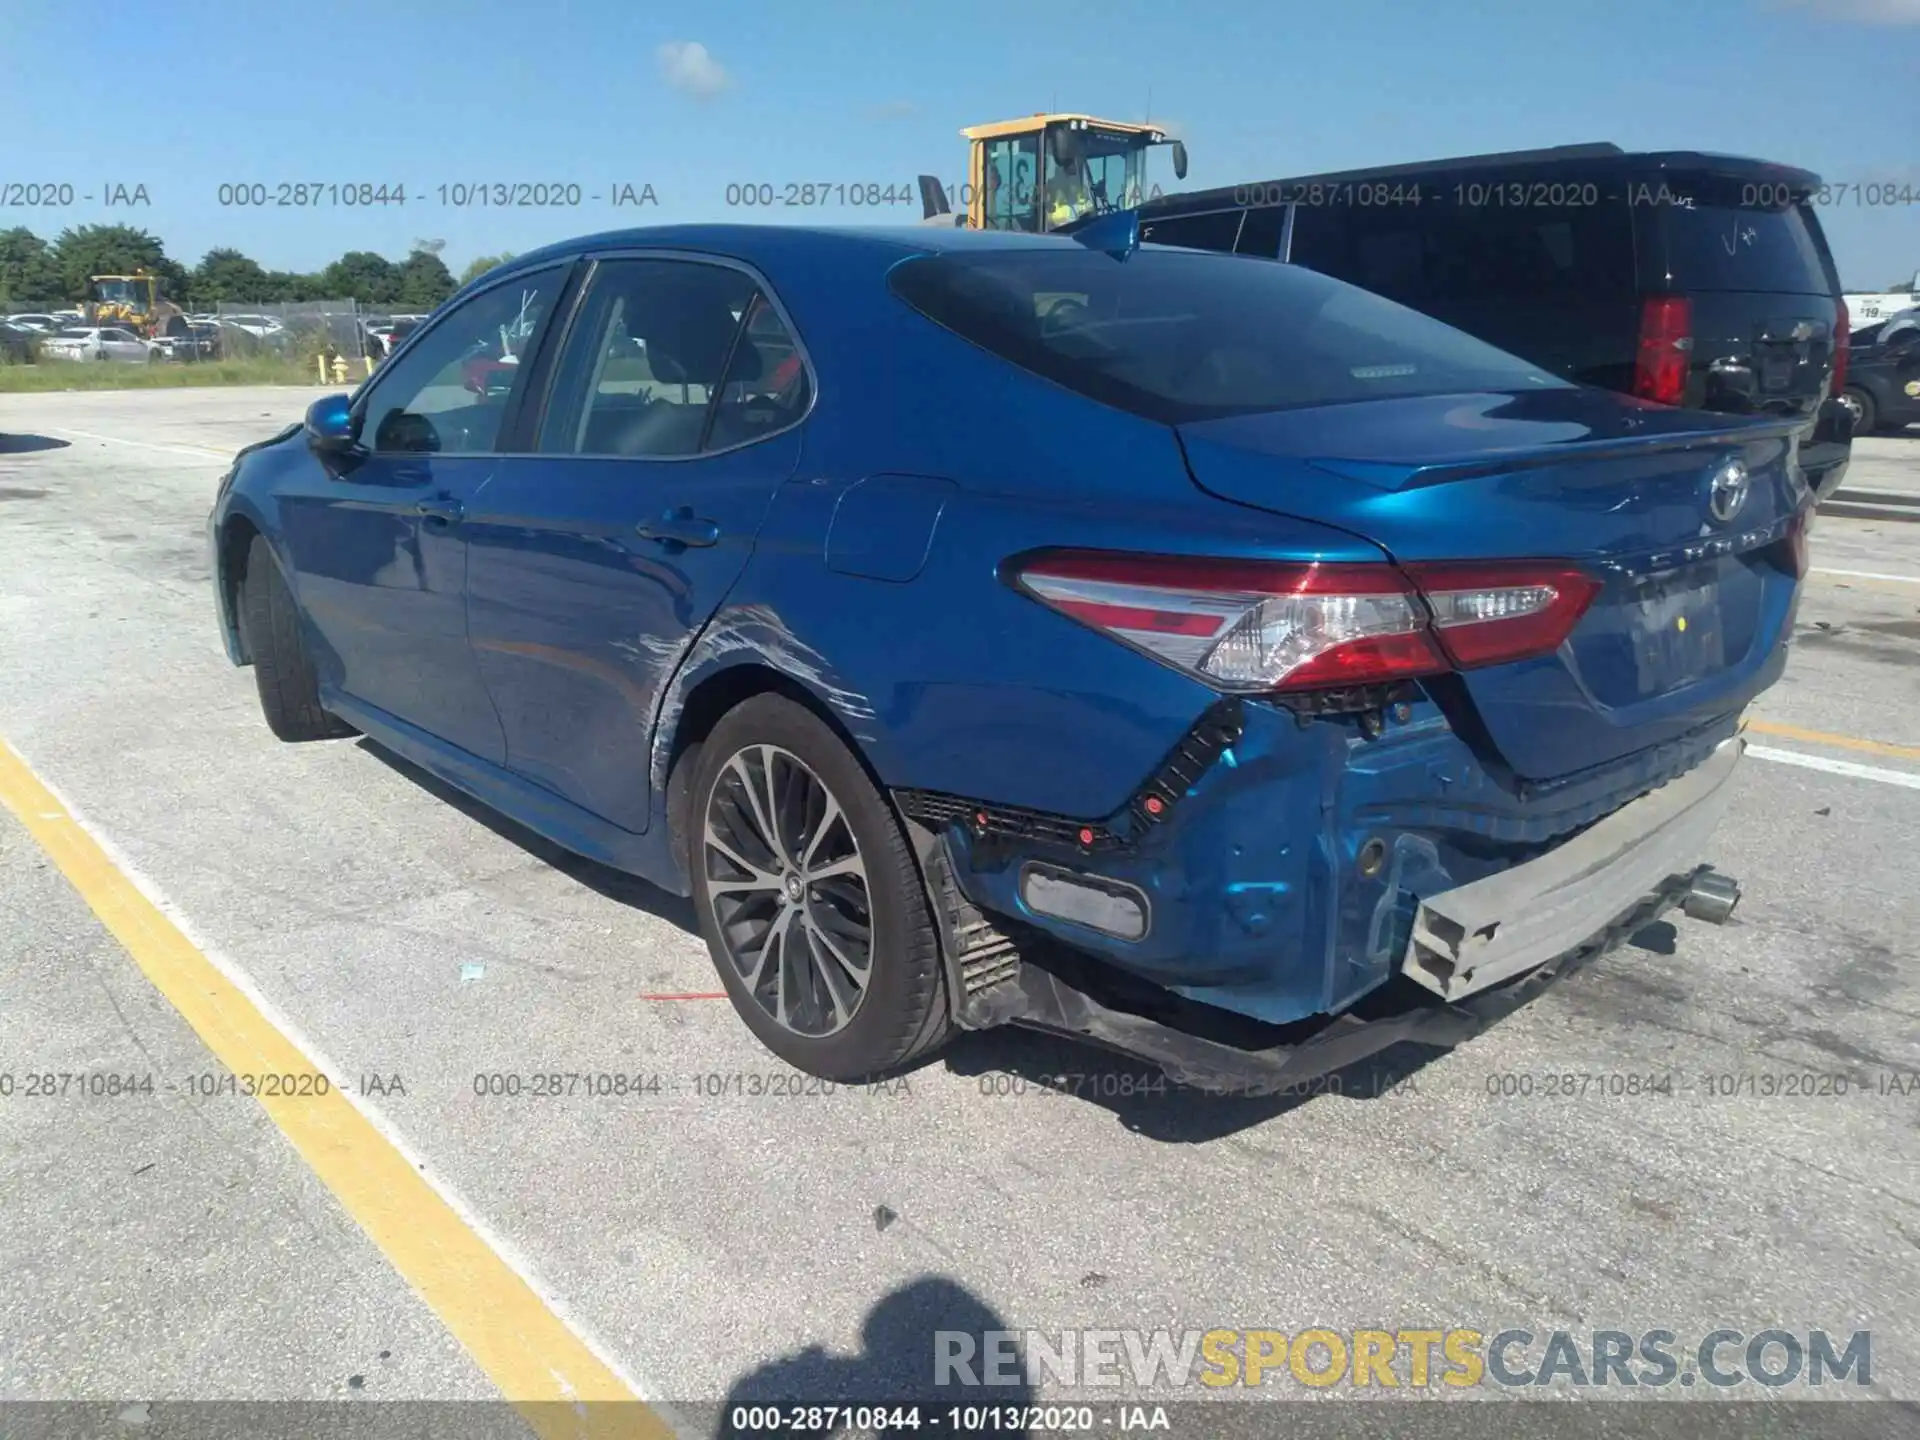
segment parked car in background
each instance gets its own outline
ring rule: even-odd
[[[1797,418],[1806,424],[1803,462],[1822,495],[1839,485],[1849,454],[1848,410],[1835,399],[1843,392],[1850,324],[1832,258],[1810,198],[1821,184],[1813,173],[1755,160],[1690,152],[1630,153],[1611,143],[1486,155],[1272,181],[1164,197],[1141,208],[1144,235],[1153,242],[1288,260],[1356,284],[1436,317],[1571,380],[1690,409]]]
[[[187,334],[157,337],[150,342],[159,359],[171,361],[203,361],[217,358],[220,352],[218,325],[187,323]]]
[[[1853,351],[1842,399],[1852,412],[1854,434],[1865,434],[1884,429],[1899,429],[1920,422],[1920,307],[1901,311],[1881,323],[1853,333]]]
[[[1741,712],[1781,675],[1807,557],[1798,414],[1707,414],[1581,386],[1438,321],[1311,269],[1149,246],[1097,230],[1075,240],[998,232],[685,226],[598,236],[517,257],[434,317],[359,391],[316,401],[304,425],[241,452],[219,487],[208,536],[224,642],[283,740],[362,734],[564,846],[688,896],[727,994],[764,1045],[810,1075],[854,1081],[931,1054],[956,1028],[1017,1022],[1114,1045],[1212,1088],[1277,1088],[1406,1039],[1445,1044],[1680,901],[1722,917],[1738,891],[1700,863],[1742,757]],[[466,388],[462,369],[521,321],[531,332],[504,383]],[[641,337],[652,384],[608,364]],[[415,557],[399,587],[382,557]]]
[[[63,327],[66,322],[48,313],[22,313],[5,317],[7,322],[15,327],[29,329],[46,335]]]
[[[1853,331],[1856,344],[1880,344],[1893,343],[1911,331],[1920,330],[1920,306],[1911,306],[1895,312],[1882,321],[1870,326]]]
[[[0,363],[17,364],[32,363],[35,359],[38,345],[45,337],[39,330],[15,324],[10,321],[0,321]]]
[[[385,354],[390,354],[423,323],[417,318],[405,318],[394,320],[388,328],[384,337]]]
[[[42,341],[43,358],[82,361],[150,361],[157,358],[153,343],[128,330],[115,327],[67,327]]]

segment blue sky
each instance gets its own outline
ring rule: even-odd
[[[402,257],[417,238],[443,238],[448,263],[627,224],[752,216],[724,205],[729,182],[909,183],[920,170],[964,179],[962,126],[1054,107],[1171,122],[1191,146],[1190,187],[1482,151],[1609,139],[1631,148],[1694,148],[1756,155],[1815,169],[1832,181],[1920,183],[1920,0],[1495,0],[1220,3],[1216,0],[971,0],[962,6],[905,0],[715,0],[693,7],[624,0],[340,0],[294,6],[279,0],[167,0],[150,7],[85,0],[0,0],[0,47],[11,61],[0,94],[0,182],[63,182],[97,198],[61,210],[0,209],[0,227],[24,224],[49,237],[68,224],[121,220],[147,227],[189,265],[213,245],[234,245],[272,268],[315,269],[350,248]],[[1920,270],[1920,205],[1875,210],[1849,204],[1822,213],[1849,289],[1877,288]],[[222,182],[404,183],[405,207],[252,211],[217,204]],[[439,184],[551,180],[582,186],[579,208],[504,210],[441,205]],[[651,183],[659,204],[634,211],[583,197]],[[100,203],[108,185],[144,185],[152,203],[127,210]],[[842,221],[873,213],[814,209],[774,217]],[[893,221],[918,219],[912,204],[884,212]]]

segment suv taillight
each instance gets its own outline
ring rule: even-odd
[[[1679,405],[1684,397],[1693,342],[1691,301],[1681,296],[1650,296],[1644,301],[1641,316],[1633,393],[1641,398],[1669,405]]]
[[[1833,345],[1831,396],[1836,399],[1842,394],[1849,366],[1850,352],[1850,311],[1843,299],[1836,299],[1836,320]]]
[[[1600,588],[1595,579],[1561,561],[1435,563],[1399,569],[1387,564],[1296,564],[1088,552],[1054,552],[1017,566],[1015,584],[1043,603],[1224,691],[1286,692],[1383,683],[1552,653],[1565,640]]]

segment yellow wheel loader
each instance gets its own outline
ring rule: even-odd
[[[87,295],[83,310],[89,325],[115,325],[132,330],[147,339],[188,333],[183,311],[162,295],[160,278],[148,272],[137,271],[130,275],[97,275],[89,278]]]
[[[1055,230],[1087,215],[1132,209],[1161,192],[1147,181],[1147,150],[1170,145],[1174,179],[1185,180],[1189,163],[1185,145],[1154,125],[1105,120],[1079,113],[1037,113],[1032,116],[971,127],[960,132],[969,143],[968,179],[951,187],[928,175],[919,176],[924,224],[1041,233]]]

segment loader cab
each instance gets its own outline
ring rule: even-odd
[[[1188,158],[1184,145],[1153,126],[1107,121],[1082,114],[1045,114],[973,127],[961,132],[969,142],[969,173],[964,200],[968,227],[1042,234],[1086,217],[1136,207],[1160,193],[1148,175],[1148,150],[1169,145],[1175,179],[1185,179]]]
[[[130,275],[98,275],[89,277],[85,315],[90,324],[126,323],[132,325],[143,325],[161,301],[159,279],[150,273],[138,272]]]

